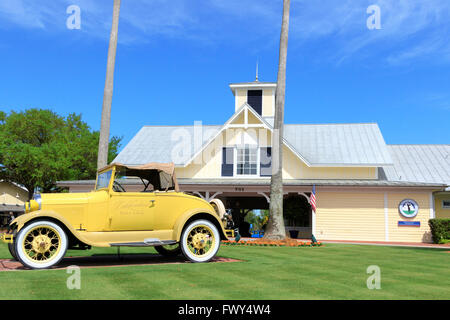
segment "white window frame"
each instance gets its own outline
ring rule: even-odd
[[[256,174],[237,174],[238,160],[237,162],[238,154],[238,149],[243,149],[238,147],[240,146],[235,145],[237,146],[234,146],[234,156],[233,177],[246,178],[253,178],[260,177],[260,147],[257,145],[253,145],[256,150]],[[250,144],[248,144],[248,146],[253,146]]]
[[[442,201],[441,205],[442,203],[442,209],[450,209],[450,204],[450,200],[442,200]],[[449,205],[445,205],[444,202],[448,202],[449,204]]]

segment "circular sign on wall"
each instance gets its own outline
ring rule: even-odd
[[[400,202],[399,206],[399,210],[400,214],[407,218],[411,218],[415,217],[418,213],[419,209],[417,202],[411,199],[405,199]]]

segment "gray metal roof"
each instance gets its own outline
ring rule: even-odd
[[[392,164],[392,160],[378,125],[374,123],[366,124],[285,124],[284,136],[288,144],[313,166],[384,166]],[[203,126],[203,138],[201,142],[194,143],[194,126],[144,126],[113,161],[132,165],[136,165],[151,162],[173,162],[177,165],[183,165],[216,133],[220,130],[223,126]],[[184,132],[190,140],[188,148],[180,161],[178,157],[174,157],[173,151],[184,149],[180,146],[187,144],[179,137]]]
[[[394,166],[386,167],[383,168],[386,175],[386,179],[392,181],[424,182],[439,183],[450,185],[450,145],[389,145],[388,148],[394,161]]]
[[[434,183],[415,182],[403,181],[395,181],[360,179],[287,179],[283,181],[283,185],[290,186],[314,186],[312,185],[321,186],[377,186],[384,187],[382,186],[399,187],[430,187],[443,188],[446,184]],[[177,180],[180,185],[234,185],[252,185],[256,186],[261,185],[270,185],[270,179],[191,179],[181,178]]]
[[[289,124],[285,125],[285,139],[307,160],[313,165],[372,166],[388,165],[392,164],[392,159],[387,149],[386,144],[377,123],[366,123],[364,124],[313,124],[307,125]]]
[[[163,162],[161,163],[173,162],[177,165],[182,165],[192,157],[213,134],[220,130],[221,126],[203,126],[203,140],[194,144],[194,126],[144,126],[132,139],[113,161],[130,165],[138,165],[153,162]],[[186,147],[186,143],[181,140],[181,135],[190,139],[186,154],[181,154],[180,158],[185,161],[177,161],[176,157],[172,154],[174,150],[179,150],[183,148],[176,148],[181,144]]]
[[[286,186],[358,186],[383,187],[421,187],[442,189],[446,185],[441,183],[430,183],[420,182],[398,181],[376,180],[341,179],[287,179],[282,182]],[[216,185],[247,186],[270,186],[270,178],[264,179],[197,179],[179,178],[178,181],[179,185]],[[61,187],[67,187],[79,185],[89,185],[94,186],[96,180],[77,180],[75,181],[58,181],[57,184]],[[141,185],[142,181],[135,179],[130,179],[122,184],[137,185]]]

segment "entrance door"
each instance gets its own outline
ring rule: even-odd
[[[156,212],[155,193],[129,192],[112,192],[111,195],[109,208],[110,216],[110,231],[150,231],[154,229],[154,224]]]

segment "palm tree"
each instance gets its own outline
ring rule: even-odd
[[[105,82],[103,102],[101,123],[99,143],[97,168],[101,168],[107,165],[110,128],[110,123],[111,107],[113,91],[114,74],[117,43],[118,30],[120,7],[121,0],[114,0],[113,11],[113,17],[109,45],[107,64],[106,78]]]
[[[284,239],[286,235],[283,217],[283,191],[282,168],[283,127],[284,121],[285,88],[286,84],[286,68],[290,9],[290,0],[284,0],[283,5],[283,14],[280,41],[278,70],[275,106],[274,128],[272,140],[272,173],[270,189],[270,215],[268,224],[266,229],[265,238],[272,239]]]

